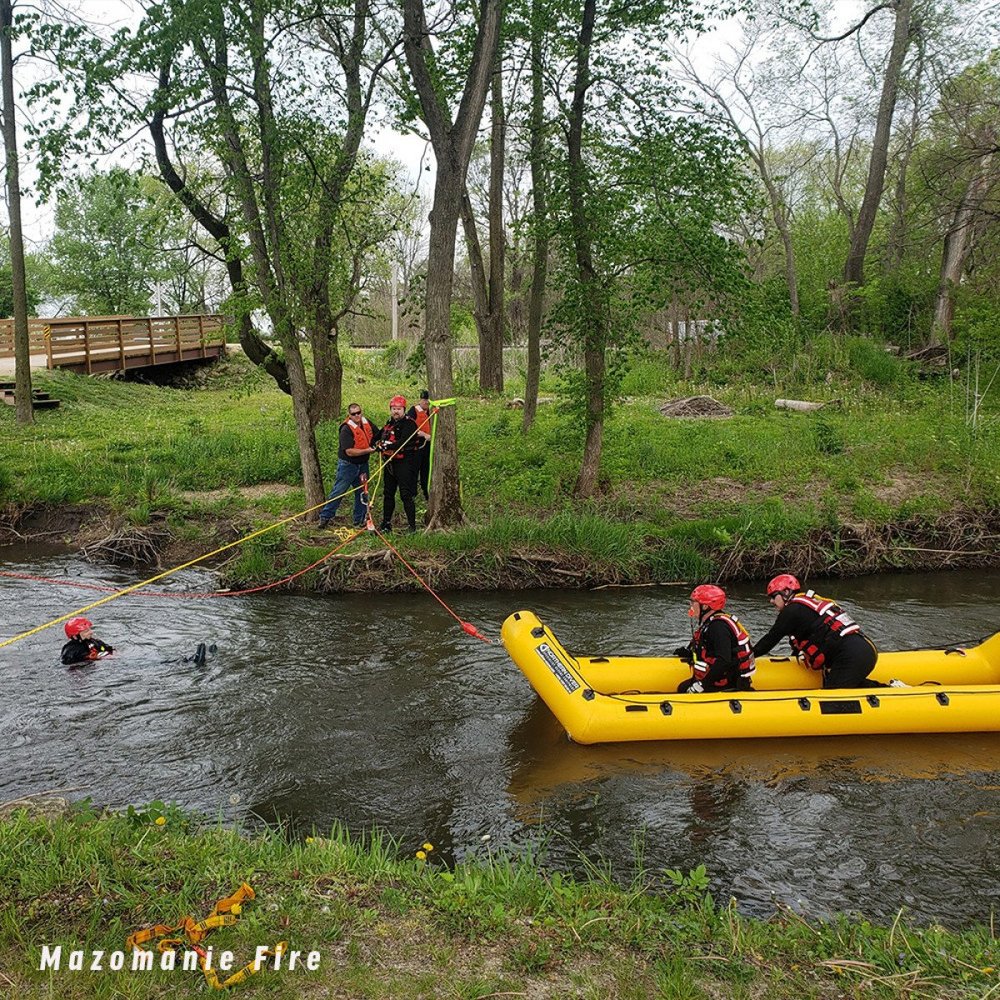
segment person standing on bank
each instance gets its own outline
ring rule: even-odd
[[[406,399],[399,394],[390,400],[390,418],[379,433],[376,446],[382,455],[383,483],[383,516],[379,531],[391,532],[397,488],[407,519],[409,531],[416,532],[416,517],[415,498],[417,486],[417,466],[416,461],[418,433],[417,424],[405,415]]]
[[[794,652],[811,670],[823,670],[823,688],[853,688],[882,687],[878,683],[867,679],[877,663],[878,652],[873,643],[862,632],[859,625],[834,601],[802,588],[798,579],[790,574],[779,574],[768,583],[766,593],[778,612],[774,625],[752,648],[756,657],[770,652],[778,642],[787,637]],[[889,686],[901,686],[897,681]]]
[[[367,501],[366,490],[362,488],[362,477],[368,478],[369,470],[369,456],[374,452],[374,441],[377,435],[374,426],[363,416],[361,404],[349,403],[348,408],[348,418],[340,425],[337,470],[335,482],[327,502],[320,511],[318,528],[325,528],[336,515],[340,503],[347,491],[354,488],[353,523],[355,527],[365,526],[367,515]]]
[[[710,693],[720,691],[752,691],[751,679],[755,669],[755,661],[748,632],[736,617],[723,611],[727,598],[723,589],[714,585],[700,585],[691,592],[688,616],[699,621],[690,644],[676,649],[673,654],[692,666],[693,676],[679,685],[678,693]]]
[[[429,390],[421,390],[420,398],[407,412],[407,417],[414,421],[418,429],[418,436],[419,440],[416,455],[416,460],[419,485],[425,499],[429,500],[430,444],[431,432]]]

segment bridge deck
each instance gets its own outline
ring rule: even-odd
[[[173,317],[71,317],[29,320],[30,352],[46,354],[48,369],[59,368],[86,374],[217,357],[224,353],[225,335],[225,317],[218,315],[190,315]],[[13,320],[4,318],[0,323],[0,358],[13,356]]]

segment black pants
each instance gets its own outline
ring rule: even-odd
[[[429,499],[430,448],[429,443],[424,445],[416,452],[417,469],[420,488],[425,498]]]
[[[396,493],[398,489],[410,530],[416,530],[416,515],[415,498],[417,486],[417,469],[415,459],[409,456],[400,460],[388,460],[383,467],[383,477],[384,499],[382,529],[389,528],[394,514]]]
[[[838,647],[825,665],[823,688],[855,688],[882,687],[879,683],[867,679],[877,663],[878,653],[873,644],[861,636],[853,635],[841,640]]]

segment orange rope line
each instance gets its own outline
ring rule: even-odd
[[[378,536],[403,564],[417,580],[460,625],[466,633],[487,643],[492,644],[491,640],[476,629],[474,625],[461,619],[452,609],[430,586],[389,541],[377,527],[375,531]]]
[[[221,597],[235,597],[270,590],[288,583],[316,568],[334,555],[364,532],[361,528],[310,565],[282,579],[266,584],[241,590],[231,590],[207,592],[189,592],[135,591],[131,596],[165,598],[199,599]],[[105,592],[115,592],[117,588],[62,579],[38,576],[10,571],[0,571],[0,576],[43,582]]]

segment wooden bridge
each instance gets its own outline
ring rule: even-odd
[[[46,319],[29,318],[30,353],[46,357],[48,369],[59,368],[87,374],[220,357],[225,351],[225,317],[213,314],[170,317],[66,317]],[[0,359],[13,357],[13,319],[0,319]]]

